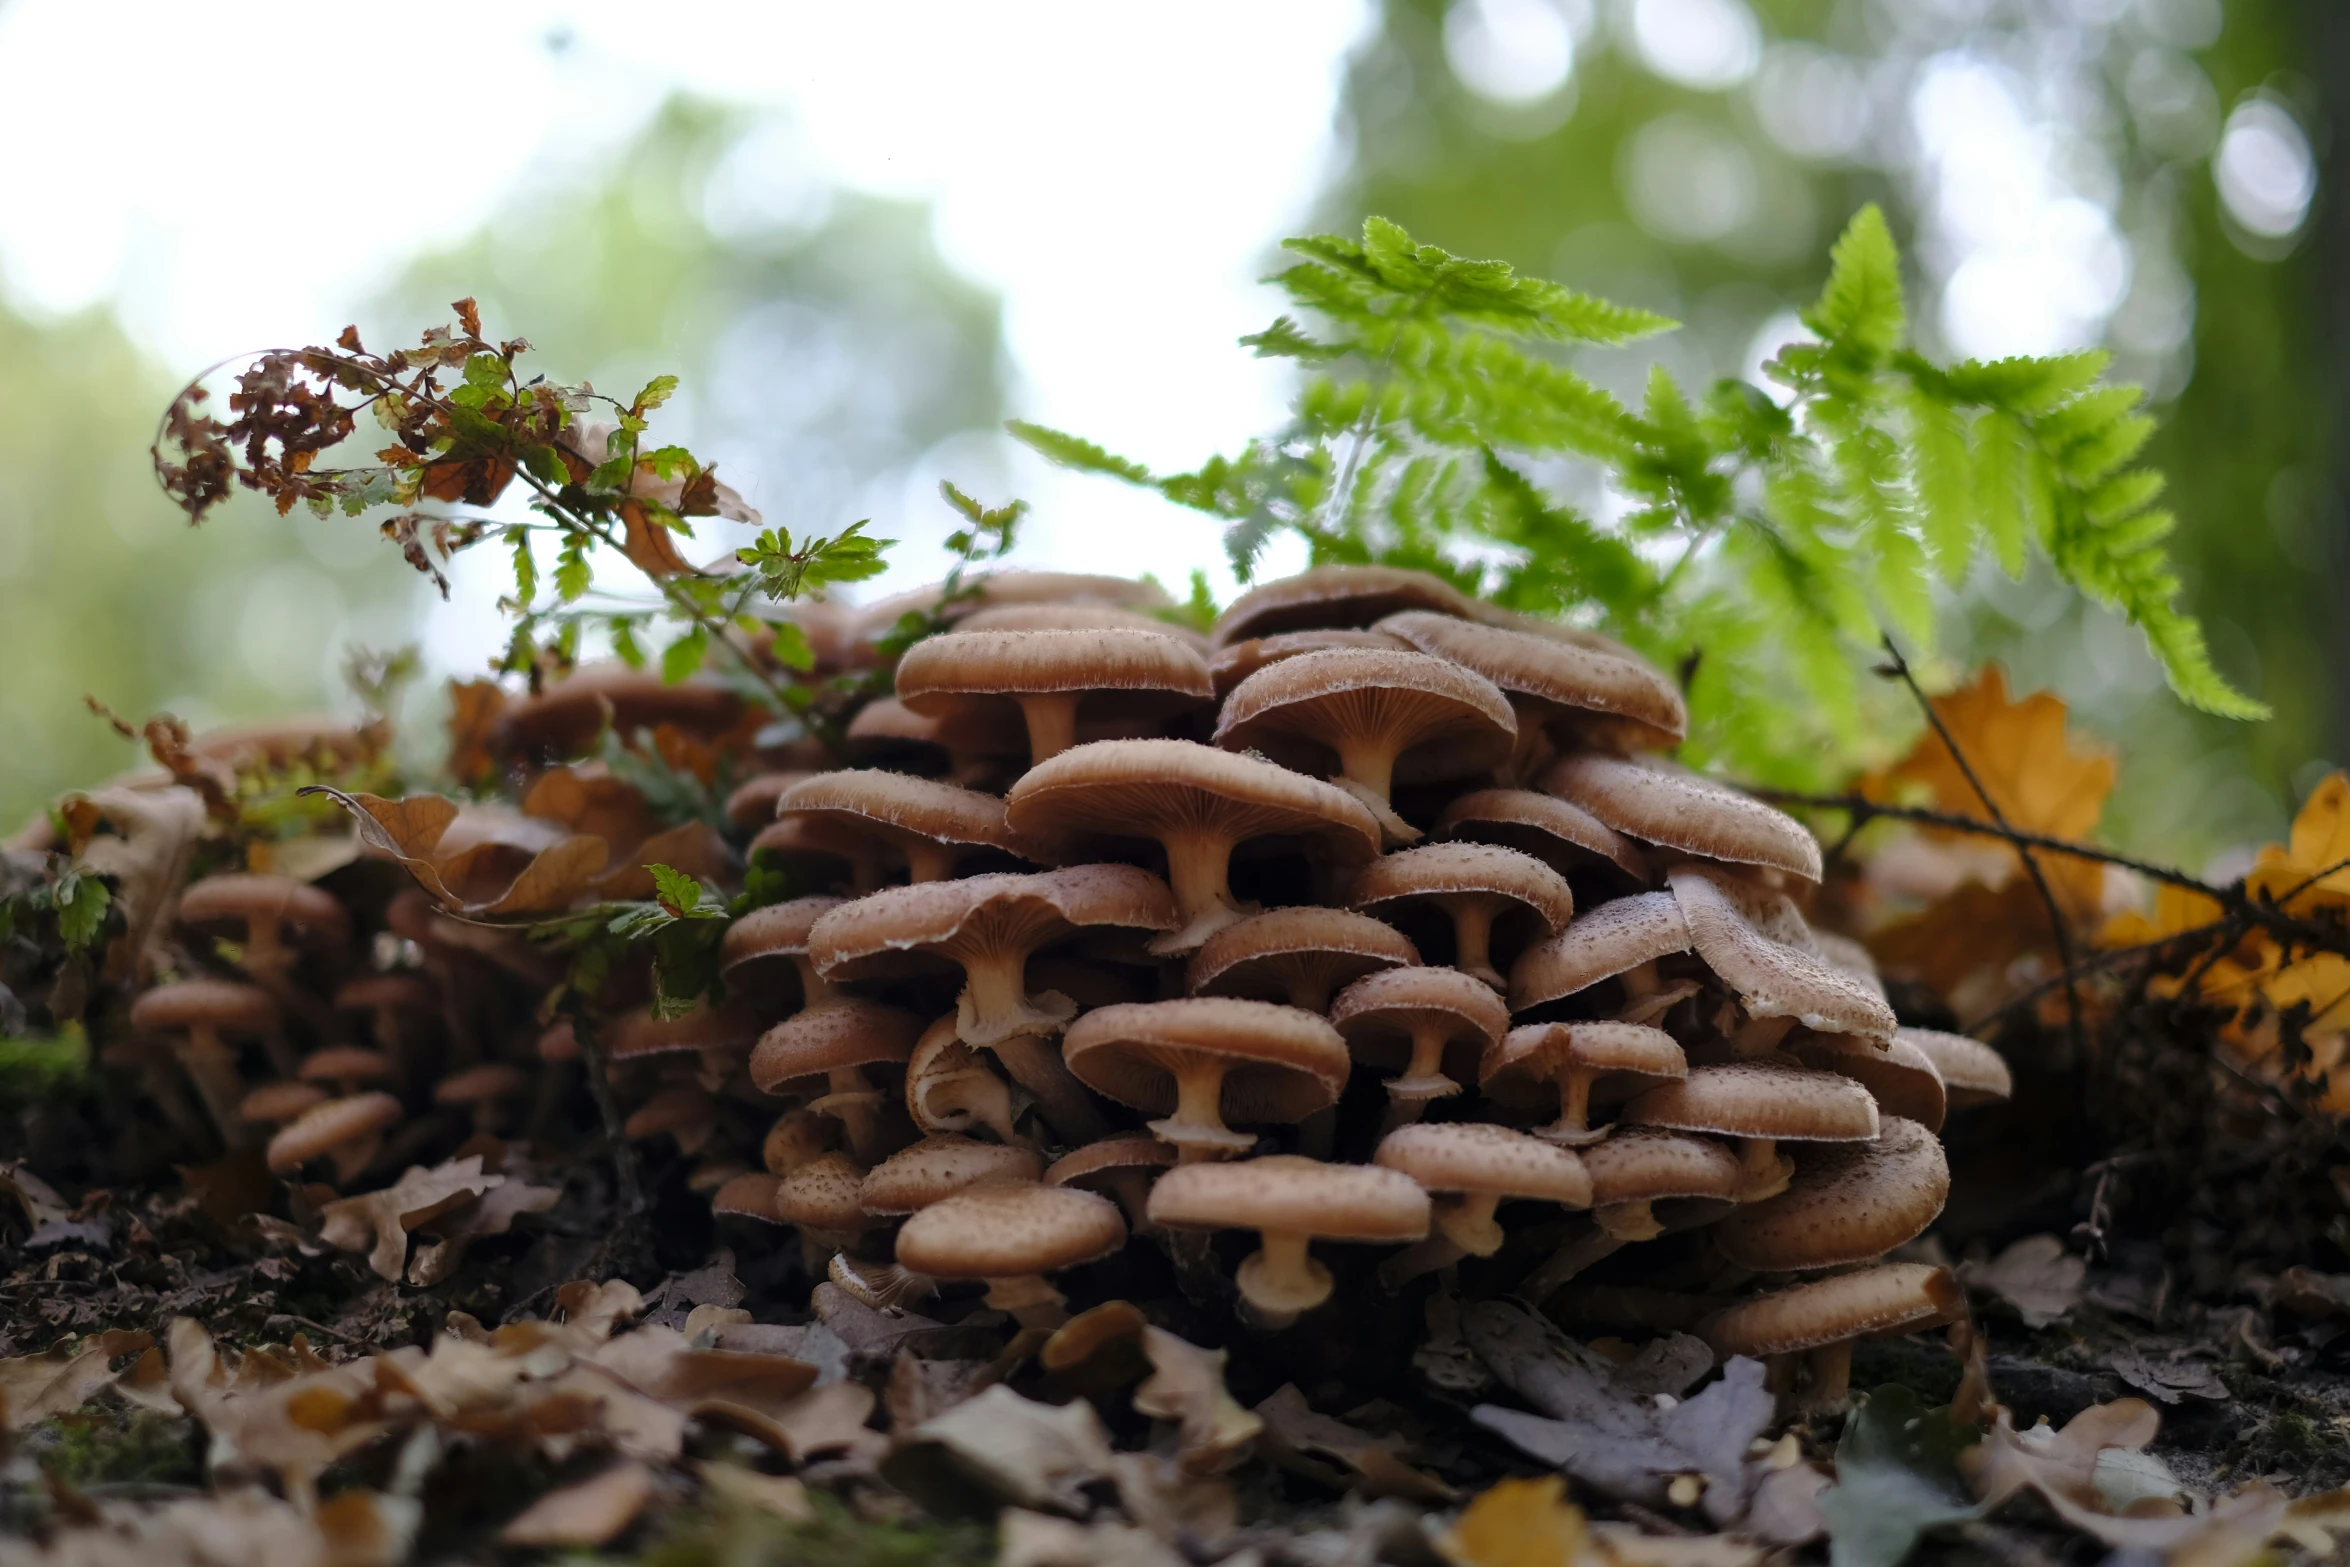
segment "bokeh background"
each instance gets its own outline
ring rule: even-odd
[[[0,823],[137,758],[82,706],[85,691],[133,717],[166,708],[199,724],[354,704],[340,673],[349,650],[417,644],[434,676],[475,674],[501,641],[498,561],[462,560],[445,604],[360,522],[275,518],[242,501],[193,534],[151,485],[145,448],[173,387],[225,355],[329,337],[348,320],[387,347],[477,295],[492,334],[527,334],[552,372],[625,392],[662,370],[685,377],[662,427],[707,453],[773,522],[827,531],[859,516],[904,542],[885,590],[936,575],[940,479],[1037,505],[1021,557],[1233,587],[1209,520],[1040,466],[999,434],[1007,415],[1064,426],[1169,467],[1232,447],[1278,417],[1282,374],[1233,346],[1275,311],[1260,283],[1283,235],[1387,214],[1426,238],[1670,313],[1688,325],[1650,350],[1688,378],[1754,372],[1824,275],[1826,245],[1860,201],[1882,201],[1906,247],[1918,339],[1936,355],[1991,355],[2103,344],[2157,399],[2190,593],[2225,673],[2277,709],[2261,726],[2197,719],[2171,701],[2131,631],[2040,577],[1983,576],[1950,597],[1945,670],[1999,657],[2024,687],[2054,688],[2125,760],[2108,826],[2123,842],[2200,863],[2280,832],[2291,802],[2350,749],[2350,522],[2345,519],[2350,210],[2333,192],[2339,106],[2350,99],[2350,7],[2337,0],[1287,0],[1278,5],[556,3],[0,2]],[[1623,354],[1587,368],[1632,387],[1647,360]]]

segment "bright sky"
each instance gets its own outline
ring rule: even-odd
[[[1370,20],[1364,0],[1195,0],[1177,8],[1053,0],[1014,4],[809,4],[676,0],[651,8],[598,0],[331,0],[111,0],[0,0],[0,145],[14,148],[0,211],[0,286],[21,309],[61,312],[108,299],[163,362],[192,369],[232,352],[328,334],[415,249],[468,232],[534,167],[583,163],[619,142],[676,87],[791,111],[820,161],[845,184],[935,201],[939,242],[952,263],[1003,294],[1023,416],[1076,427],[1148,460],[1177,464],[1233,444],[1273,421],[1281,383],[1232,343],[1275,313],[1257,279],[1270,244],[1301,218],[1333,154],[1332,127],[1343,60]],[[1025,554],[1069,568],[1184,573],[1220,561],[1214,524],[1099,481],[1061,479],[1036,464],[1001,476],[1038,505]],[[435,664],[471,666],[497,637],[486,579],[426,626]],[[313,228],[318,240],[280,268],[255,268],[240,239],[270,222]],[[388,129],[353,130],[336,118],[344,95],[382,95]],[[462,156],[445,156],[444,132],[460,116],[507,132],[467,131]],[[434,209],[415,229],[387,213],[408,202]],[[70,156],[22,156],[65,138]],[[1173,301],[1138,316],[1135,297]]]

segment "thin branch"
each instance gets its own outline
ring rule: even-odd
[[[1755,787],[1747,792],[1774,803],[1850,813],[1861,826],[1874,819],[1889,819],[2002,839],[2022,851],[2028,849],[2115,866],[2154,880],[2200,892],[2224,901],[2229,891],[2179,869],[2137,859],[2089,844],[2025,831],[2007,825],[1957,813],[1880,802],[1857,794],[1827,795]]]

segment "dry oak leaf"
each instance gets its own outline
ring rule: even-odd
[[[1271,1463],[1336,1489],[1348,1489],[1347,1477],[1317,1459],[1332,1458],[1360,1480],[1361,1489],[1374,1496],[1397,1496],[1425,1503],[1449,1503],[1457,1494],[1452,1487],[1406,1462],[1399,1452],[1405,1441],[1396,1435],[1376,1435],[1312,1410],[1295,1384],[1285,1384],[1253,1409],[1263,1426],[1257,1438],[1258,1451]]]
[[[364,844],[398,861],[443,910],[479,921],[558,913],[589,892],[610,858],[609,846],[599,837],[562,833],[554,824],[488,807],[462,807],[440,795],[424,794],[394,800],[310,784],[298,793],[328,795],[352,814]]]
[[[1224,1384],[1225,1351],[1208,1351],[1155,1326],[1144,1326],[1141,1344],[1153,1367],[1153,1374],[1135,1389],[1132,1401],[1137,1410],[1158,1419],[1176,1421],[1179,1429],[1178,1461],[1185,1473],[1195,1475],[1222,1472],[1244,1456],[1264,1425],[1261,1417],[1238,1404]]]
[[[548,1492],[507,1523],[497,1534],[501,1544],[530,1547],[599,1547],[622,1534],[652,1500],[657,1485],[652,1470],[641,1462],[626,1459],[582,1481]]]
[[[533,1185],[517,1177],[508,1177],[475,1200],[448,1211],[429,1221],[430,1240],[416,1249],[406,1270],[409,1284],[427,1288],[444,1280],[454,1271],[468,1245],[476,1239],[508,1233],[515,1219],[526,1213],[543,1213],[553,1208],[561,1199],[561,1187]]]
[[[2009,1245],[1989,1262],[1960,1264],[1959,1275],[1970,1288],[1991,1293],[2015,1308],[2027,1326],[2036,1330],[2060,1320],[2081,1300],[2087,1276],[2087,1260],[2067,1252],[2063,1241],[2052,1234],[2028,1236]]]
[[[54,1415],[71,1412],[120,1380],[110,1366],[123,1355],[151,1353],[154,1339],[148,1333],[116,1330],[77,1339],[64,1339],[44,1353],[0,1360],[0,1429],[18,1432]]]
[[[1116,1461],[1105,1430],[1091,1406],[1082,1400],[1062,1407],[1037,1403],[998,1383],[898,1438],[901,1444],[882,1464],[884,1478],[937,1511],[979,1511],[998,1504],[1078,1516],[1091,1511],[1084,1489],[1112,1473]]]
[[[2304,913],[2318,907],[2350,907],[2350,857],[2350,778],[2337,771],[2324,778],[2305,800],[2290,829],[2287,844],[2264,847],[2246,878],[2246,891],[2257,897],[2266,897],[2291,912]]]
[[[473,1154],[429,1169],[413,1165],[389,1188],[327,1203],[320,1211],[320,1239],[342,1251],[367,1251],[370,1268],[380,1277],[397,1284],[407,1265],[409,1232],[506,1183],[506,1177],[484,1173],[482,1157]]]
[[[385,1431],[373,1359],[300,1371],[260,1351],[249,1351],[233,1370],[223,1362],[210,1334],[193,1319],[176,1318],[167,1334],[171,1391],[183,1410],[205,1427],[211,1440],[208,1467],[216,1472],[250,1465],[275,1472],[288,1495],[301,1504],[314,1497],[317,1477],[343,1457],[373,1441]]]
[[[2024,1488],[2039,1490],[2044,1496],[2094,1508],[2103,1504],[2095,1483],[2099,1458],[2108,1449],[2139,1453],[2158,1434],[2161,1418],[2153,1406],[2140,1399],[2128,1398],[2087,1408],[2058,1430],[2042,1422],[2023,1432],[2014,1431],[2011,1414],[2002,1409],[1983,1441],[1959,1455],[1960,1470],[1979,1499],[1994,1507]]]
[[[387,1567],[406,1556],[421,1512],[414,1500],[360,1491],[342,1493],[310,1515],[258,1488],[246,1488],[152,1506],[110,1502],[100,1504],[96,1523],[56,1530],[44,1546],[20,1540],[0,1541],[0,1560],[14,1567],[159,1567],[169,1563],[194,1567]]]
[[[704,1462],[698,1471],[707,1491],[742,1508],[770,1513],[796,1523],[813,1522],[816,1515],[804,1482],[795,1477],[768,1475],[733,1462]]]

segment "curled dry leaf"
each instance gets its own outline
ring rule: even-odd
[[[1335,1489],[1350,1488],[1347,1471],[1359,1479],[1361,1489],[1374,1496],[1395,1496],[1423,1502],[1449,1503],[1457,1494],[1444,1482],[1413,1467],[1401,1456],[1404,1440],[1396,1436],[1378,1436],[1312,1410],[1294,1384],[1286,1384],[1253,1409],[1263,1426],[1256,1442],[1260,1453],[1277,1466],[1306,1476]],[[1335,1459],[1345,1470],[1332,1470],[1321,1458]]]
[[[431,1169],[413,1165],[389,1188],[327,1203],[320,1211],[320,1239],[342,1251],[367,1251],[370,1268],[380,1277],[396,1283],[402,1278],[407,1266],[409,1232],[502,1185],[507,1178],[484,1173],[480,1155],[453,1159]]]
[[[1981,1443],[1960,1456],[1959,1464],[1976,1496],[1994,1507],[2026,1487],[2091,1508],[2100,1504],[2094,1480],[2100,1454],[2110,1449],[2137,1453],[2159,1432],[2160,1416],[2150,1403],[2133,1398],[2089,1407],[2057,1430],[2044,1422],[2020,1433],[2014,1430],[2011,1416],[2003,1410]]]
[[[2081,1300],[2087,1275],[2087,1260],[2068,1252],[2062,1239],[2050,1234],[2036,1234],[2012,1243],[1988,1263],[1965,1263],[1958,1272],[1969,1288],[1994,1295],[2016,1309],[2028,1327],[2039,1329],[2061,1320]]]
[[[1223,1380],[1226,1352],[1205,1350],[1156,1326],[1144,1326],[1141,1335],[1143,1349],[1153,1367],[1153,1374],[1134,1391],[1134,1408],[1153,1417],[1177,1422],[1179,1431],[1178,1459],[1186,1474],[1218,1473],[1239,1461],[1262,1428],[1263,1420],[1234,1401]]]
[[[1107,1477],[1114,1464],[1108,1436],[1091,1407],[1082,1401],[1064,1406],[1045,1405],[1025,1398],[999,1383],[903,1435],[897,1450],[882,1464],[884,1476],[937,1511],[963,1514],[989,1512],[1002,1505],[1081,1516],[1089,1510],[1083,1487]]]
[[[655,1495],[655,1475],[644,1463],[632,1460],[620,1462],[584,1480],[548,1492],[507,1523],[497,1534],[503,1544],[530,1547],[593,1547],[605,1545],[626,1530]]]
[[[398,861],[445,911],[476,920],[514,919],[561,912],[589,892],[611,856],[604,840],[583,834],[560,835],[550,829],[543,837],[512,844],[479,837],[453,853],[439,852],[442,841],[461,812],[457,803],[431,793],[396,800],[311,785],[299,792],[329,796],[351,813],[364,844]],[[518,871],[506,875],[506,866],[526,847],[530,856]]]
[[[171,1391],[181,1407],[207,1429],[210,1439],[209,1467],[215,1471],[255,1468],[275,1473],[288,1495],[300,1500],[314,1495],[317,1478],[336,1461],[377,1439],[388,1427],[371,1361],[297,1371],[261,1351],[248,1352],[233,1369],[223,1361],[208,1331],[189,1318],[172,1322],[167,1338]]]
[[[443,1212],[427,1222],[430,1239],[416,1249],[405,1274],[410,1285],[428,1287],[447,1279],[462,1259],[466,1247],[476,1239],[509,1233],[515,1219],[526,1213],[543,1213],[553,1208],[561,1198],[560,1187],[534,1185],[509,1176],[471,1202]]]
[[[700,1475],[708,1491],[742,1508],[769,1513],[796,1523],[811,1522],[816,1516],[804,1483],[796,1477],[774,1476],[733,1463],[712,1462],[701,1465]]]
[[[118,1385],[120,1378],[140,1369],[137,1365],[120,1374],[109,1368],[120,1357],[152,1351],[153,1337],[145,1332],[109,1331],[76,1340],[62,1340],[45,1353],[0,1360],[0,1429],[19,1432],[49,1417],[74,1410],[106,1388]]]

